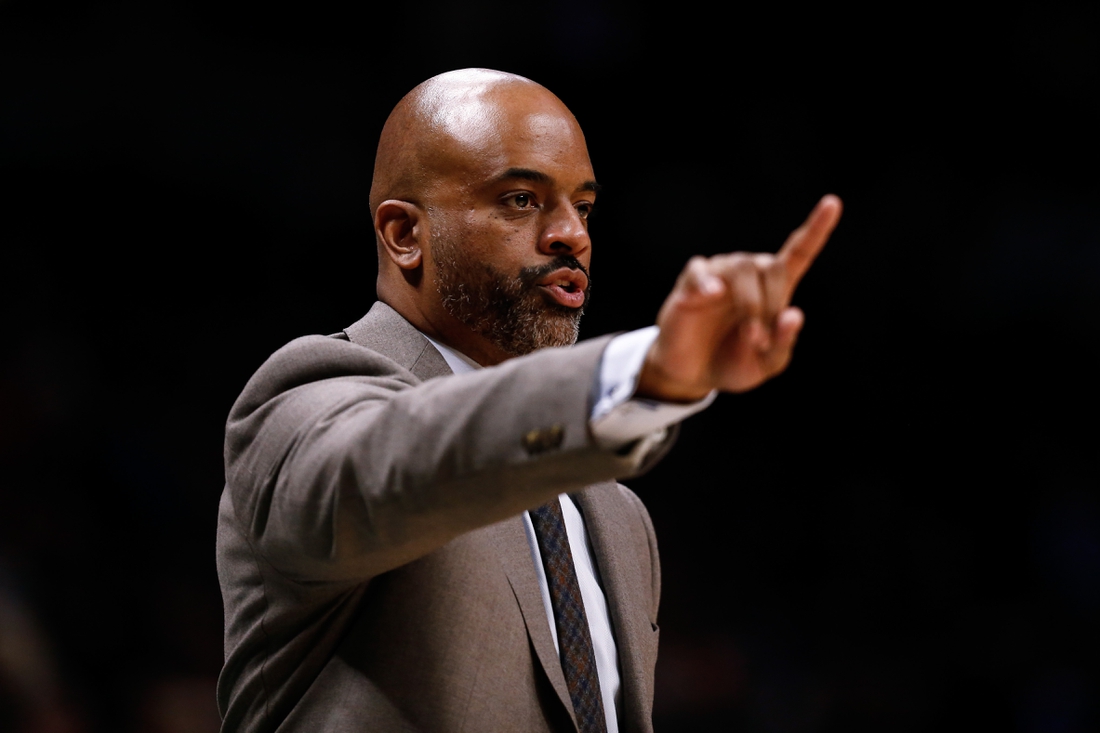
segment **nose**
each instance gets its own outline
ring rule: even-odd
[[[578,257],[589,249],[591,245],[586,222],[571,201],[562,201],[547,211],[547,221],[540,235],[539,250],[545,254],[555,256],[567,254]]]

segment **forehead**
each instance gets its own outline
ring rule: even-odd
[[[508,168],[526,168],[544,172],[565,186],[577,180],[592,180],[593,174],[584,137],[579,125],[565,106],[545,89],[533,85],[471,94],[453,104],[438,107],[432,121],[439,134],[445,156],[455,171],[462,171],[471,185],[479,179],[492,178]]]

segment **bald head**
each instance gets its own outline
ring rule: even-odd
[[[377,295],[420,330],[486,366],[541,347],[573,343],[587,297],[590,250],[586,220],[595,200],[596,186],[584,138],[576,119],[554,94],[526,78],[491,70],[473,69],[445,73],[421,84],[402,99],[387,120],[380,139],[370,198],[379,257]]]
[[[421,204],[434,186],[461,173],[464,168],[486,162],[501,139],[515,135],[517,124],[528,127],[572,125],[579,135],[579,126],[565,105],[546,88],[522,76],[486,69],[463,69],[438,75],[418,85],[401,100],[387,119],[379,141],[370,196],[372,215],[382,201],[392,198]]]

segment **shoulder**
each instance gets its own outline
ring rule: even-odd
[[[314,335],[297,338],[273,353],[257,370],[249,380],[233,408],[232,414],[248,413],[273,396],[290,391],[300,386],[331,379],[356,378],[368,378],[390,384],[395,389],[414,385],[420,381],[410,372],[395,361],[379,352],[351,342],[344,338]]]
[[[231,465],[251,446],[259,445],[280,449],[291,444],[301,431],[330,415],[370,402],[384,401],[419,384],[420,380],[394,360],[379,352],[339,338],[315,335],[295,339],[273,353],[253,374],[230,410],[226,425],[225,457],[227,476],[232,472]]]
[[[417,384],[432,374],[418,373],[417,364],[424,352],[432,349],[428,341],[398,313],[382,302],[376,302],[364,316],[343,331],[327,336],[313,335],[296,338],[272,354],[254,373],[231,410],[230,422],[241,416],[250,414],[273,398],[307,385],[334,380],[341,380],[348,384],[367,381],[382,389],[398,390]]]

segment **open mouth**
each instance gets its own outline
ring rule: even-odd
[[[553,300],[564,306],[572,308],[578,308],[584,305],[586,288],[588,283],[587,277],[583,271],[569,268],[560,268],[535,283]]]
[[[568,268],[560,268],[539,280],[536,284],[545,287],[557,287],[568,293],[583,292],[586,288],[589,280],[583,270]]]

